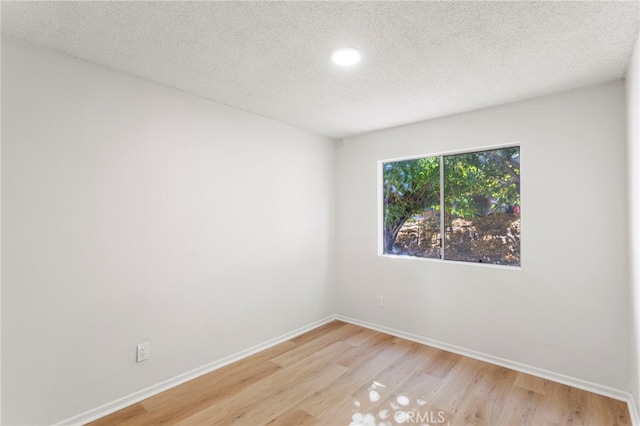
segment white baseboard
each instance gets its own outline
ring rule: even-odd
[[[546,379],[626,402],[629,408],[630,417],[634,426],[640,426],[640,417],[638,409],[631,395],[627,392],[516,362],[460,347],[376,324],[336,314],[325,318],[280,336],[175,377],[96,408],[57,423],[53,426],[70,425],[81,425],[93,421],[169,389],[242,359],[318,327],[334,320],[339,320],[444,350]]]
[[[405,332],[376,324],[371,323],[340,315],[335,315],[337,320],[350,323],[423,344],[507,368],[591,392],[625,402],[629,405],[631,419],[634,425],[640,426],[640,421],[638,417],[638,412],[630,393],[623,391],[550,371],[508,360],[483,353]]]
[[[640,426],[640,415],[638,410],[638,406],[635,403],[634,399],[630,394],[627,402],[629,409],[632,425],[636,426]]]
[[[82,425],[100,418],[174,387],[232,363],[264,350],[330,322],[336,319],[335,314],[330,316],[254,346],[175,377],[96,408],[57,423],[53,426],[70,425]]]

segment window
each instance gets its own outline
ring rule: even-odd
[[[508,147],[497,149],[385,162],[382,163],[382,192],[383,214],[382,227],[383,253],[396,255],[516,266],[520,266],[520,147]]]

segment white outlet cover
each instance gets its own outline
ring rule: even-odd
[[[143,342],[137,345],[137,362],[140,362],[148,359],[149,358],[150,346],[149,342]]]

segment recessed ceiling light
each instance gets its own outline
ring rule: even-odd
[[[360,53],[358,49],[349,47],[345,48],[341,48],[334,51],[332,55],[332,59],[335,64],[342,66],[350,66],[355,64],[360,61]]]

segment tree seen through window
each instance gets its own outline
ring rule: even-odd
[[[499,149],[442,156],[428,157],[383,163],[383,253],[389,254],[508,265],[520,265],[520,153],[519,146]],[[441,198],[441,180],[444,193]]]

